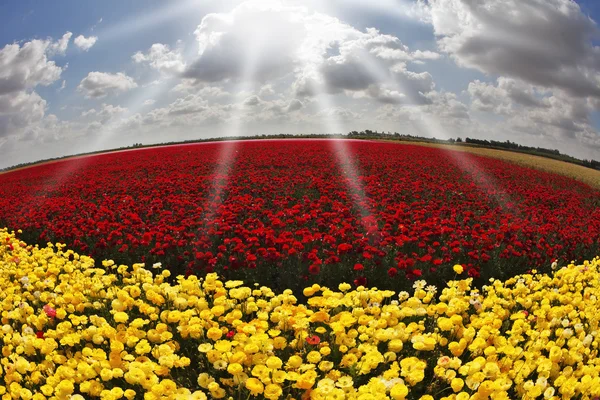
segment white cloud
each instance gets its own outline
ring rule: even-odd
[[[246,106],[255,106],[260,104],[261,103],[261,99],[258,96],[254,95],[245,99],[243,103]]]
[[[94,108],[88,110],[81,113],[81,117],[95,117],[95,122],[99,122],[104,125],[118,117],[119,117],[128,112],[128,109],[120,106],[114,106],[110,104],[103,103],[98,111]]]
[[[46,101],[39,96],[36,92],[29,93],[24,91],[20,91],[6,95],[0,95],[0,137],[10,135],[15,135],[19,133],[23,133],[27,128],[41,121],[45,115],[46,105]]]
[[[78,35],[74,40],[74,44],[80,49],[84,51],[88,51],[90,48],[94,46],[98,39],[98,37],[94,36],[85,37],[82,35]]]
[[[71,36],[72,38],[72,33],[70,32],[66,32],[62,37],[62,38],[55,42],[50,44],[48,51],[50,55],[58,54],[59,55],[64,55],[66,52]]]
[[[67,48],[71,32],[67,32],[59,41],[45,40],[33,40],[20,45],[15,43],[4,46],[0,51],[0,137],[11,135],[12,136],[20,136],[44,119],[47,102],[32,90],[37,86],[48,86],[59,80],[64,68],[59,66],[53,61],[49,60],[50,56],[63,53]]]
[[[262,86],[258,94],[260,98],[261,97],[265,97],[272,96],[276,94],[272,84],[268,83],[268,84]]]
[[[497,81],[497,85],[485,83],[478,80],[470,83],[468,87],[468,92],[472,99],[472,107],[478,111],[491,112],[503,115],[507,115],[511,113],[516,109],[524,107],[546,107],[542,99],[545,94],[545,92],[527,83],[513,79],[501,77]]]
[[[60,78],[63,69],[48,59],[47,55],[55,43],[48,41],[33,40],[20,46],[16,44],[7,45],[0,50],[0,95],[30,89],[38,85],[47,86],[53,83]]]
[[[301,7],[288,5],[274,0],[251,0],[242,3],[229,13],[210,14],[205,16],[195,32],[199,47],[199,57],[185,69],[183,76],[201,82],[217,82],[247,80],[270,83],[288,77],[294,80],[292,86],[299,97],[311,96],[319,92],[334,93],[364,91],[368,95],[375,93],[385,93],[381,101],[390,101],[384,90],[375,90],[370,87],[380,85],[383,78],[388,85],[398,86],[395,90],[403,93],[414,102],[426,101],[422,95],[433,89],[432,77],[427,72],[416,73],[408,69],[406,62],[436,59],[440,55],[430,51],[412,51],[396,37],[383,34],[372,28],[360,31],[336,18]]]
[[[286,109],[287,112],[292,112],[297,111],[303,108],[305,106],[304,105],[301,101],[297,99],[292,99],[294,100],[291,100]]]
[[[166,75],[178,75],[182,73],[186,66],[181,53],[178,51],[172,51],[167,44],[155,43],[150,48],[147,53],[138,52],[133,55],[132,58],[136,63],[148,63],[153,68]]]
[[[156,101],[153,99],[147,99],[149,100],[145,100],[143,103],[144,106],[150,106],[154,104],[155,104]]]
[[[594,21],[584,14],[577,3],[572,0],[483,0],[479,1],[463,0],[428,0],[432,24],[441,50],[451,55],[459,65],[479,70],[485,73],[519,79],[532,84],[548,88],[558,88],[575,97],[600,97],[600,47],[594,45],[592,41],[598,34],[598,29]]]
[[[353,111],[349,109],[340,106],[336,106],[325,109],[317,113],[317,117],[329,119],[333,119],[339,122],[352,122],[356,120],[361,118],[361,116]],[[336,133],[347,133],[345,132],[333,132]]]
[[[114,74],[94,71],[89,73],[80,83],[77,89],[89,98],[101,98],[106,96],[110,93],[124,92],[137,87],[135,80],[121,72]]]

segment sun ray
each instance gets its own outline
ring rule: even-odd
[[[448,151],[447,153],[454,161],[459,168],[465,170],[465,164],[472,168],[471,174],[477,185],[482,189],[489,188],[495,188],[499,193],[488,192],[502,208],[507,208],[516,213],[520,212],[514,206],[515,202],[499,183],[483,170],[480,165],[473,161],[475,160],[464,152],[456,151]],[[372,77],[380,84],[384,84],[395,88],[407,97],[406,103],[413,105],[423,101],[416,97],[410,89],[403,85],[401,81],[392,77],[387,70],[375,61],[373,59],[371,55],[366,52],[361,57],[363,65]],[[439,119],[432,113],[427,114],[418,106],[414,106],[410,109],[416,114],[418,118],[410,121],[417,127],[419,132],[424,132],[430,136],[448,141],[451,137]]]
[[[116,40],[122,40],[122,38],[145,29],[154,27],[161,23],[179,19],[192,13],[199,14],[200,4],[199,0],[186,0],[175,3],[165,1],[164,5],[151,11],[137,15],[133,18],[128,19],[122,22],[99,29],[95,34],[104,42]]]
[[[336,159],[354,203],[354,207],[360,212],[361,218],[361,224],[365,230],[369,235],[378,233],[377,225],[373,223],[373,217],[372,207],[364,189],[358,167],[350,155],[350,151],[348,147],[348,141],[343,139],[333,139],[331,141]],[[327,84],[322,75],[319,80],[313,80],[312,88],[316,95],[315,97],[320,106],[323,111],[331,110],[333,105]],[[324,124],[329,133],[343,133],[343,128],[338,118],[333,114],[328,114],[321,112]]]
[[[245,110],[243,102],[246,94],[254,91],[255,87],[255,78],[261,55],[261,48],[265,41],[257,40],[251,46],[247,47],[238,83],[235,92],[235,97],[231,115],[229,121],[229,125],[225,128],[223,137],[232,138],[242,136],[242,123],[245,116]],[[233,165],[235,161],[234,153],[240,144],[235,140],[226,140],[219,145],[220,148],[217,160],[217,164],[213,173],[213,181],[211,185],[212,198],[206,197],[201,219],[208,223],[216,214],[223,201],[222,194],[228,183],[228,179]]]

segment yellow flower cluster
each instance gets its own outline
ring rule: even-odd
[[[591,399],[600,395],[599,321],[600,259],[559,269],[553,276],[523,275],[505,282],[493,281],[481,291],[472,289],[470,280],[451,281],[439,296],[421,280],[415,283],[414,295],[358,287],[355,291],[343,283],[336,290],[315,285],[306,289],[307,304],[299,304],[290,290],[278,295],[266,287],[245,287],[241,281],[222,282],[214,273],[203,279],[178,277],[175,284],[165,283],[168,271],[153,274],[138,263],[130,267],[105,261],[104,268],[95,268],[93,259],[78,255],[60,245],[39,248],[26,245],[6,230],[0,230],[0,399],[249,399],[447,399]]]

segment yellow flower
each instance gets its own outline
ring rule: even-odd
[[[397,384],[392,387],[392,388],[390,392],[390,395],[392,399],[397,400],[404,400],[408,394],[409,392],[408,388],[403,384]]]
[[[454,392],[456,393],[461,391],[464,385],[464,381],[462,379],[458,378],[454,378],[451,382],[451,386]]]
[[[266,399],[273,400],[279,399],[282,394],[282,390],[280,386],[276,384],[269,384],[265,387],[264,392],[264,396]]]
[[[296,355],[294,355],[289,358],[287,363],[286,364],[287,367],[293,369],[299,368],[303,361],[302,358]]]
[[[267,367],[273,369],[280,369],[282,366],[282,360],[279,358],[275,356],[271,356],[267,359],[266,363]]]
[[[321,359],[321,355],[319,352],[315,351],[312,351],[308,353],[307,357],[307,361],[311,363],[312,364],[317,364]]]
[[[124,323],[128,321],[129,317],[125,312],[117,312],[116,314],[115,312],[114,318],[115,322],[120,323]]]
[[[222,332],[221,329],[213,327],[207,331],[207,337],[215,341],[219,340],[222,336]]]
[[[461,274],[465,271],[464,270],[461,264],[457,264],[453,266],[453,269],[456,274]]]
[[[249,390],[250,390],[251,394],[255,396],[259,394],[263,393],[264,386],[262,382],[255,378],[248,378],[245,383],[245,387]]]
[[[339,284],[338,288],[341,292],[345,292],[351,289],[351,285],[347,283],[343,283]]]

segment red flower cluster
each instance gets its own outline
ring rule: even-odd
[[[410,280],[425,278],[434,285],[454,276],[451,266],[462,263],[468,276],[485,278],[505,276],[548,265],[556,258],[569,261],[593,257],[599,253],[600,224],[600,193],[585,184],[560,176],[517,166],[498,160],[418,146],[378,142],[313,140],[279,140],[181,145],[99,155],[42,165],[0,175],[0,225],[23,230],[23,239],[39,243],[56,240],[97,258],[126,263],[145,261],[150,268],[157,261],[177,274],[197,274],[216,271],[228,278],[252,280],[283,288],[304,288],[307,281],[333,286],[342,281],[395,289],[410,285]]]

